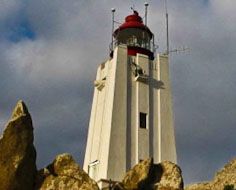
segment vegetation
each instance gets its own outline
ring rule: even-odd
[[[224,188],[224,190],[235,190],[234,187],[234,185],[225,185]]]

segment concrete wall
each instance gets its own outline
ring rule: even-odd
[[[173,162],[176,163],[177,161],[176,151],[175,140],[173,121],[172,99],[171,92],[171,87],[169,75],[169,63],[168,56],[162,55],[160,55],[157,62],[158,66],[159,73],[158,74],[158,78],[163,84],[161,88],[159,89],[159,93],[160,99],[159,97],[160,104],[159,109],[161,121],[160,124],[161,139],[160,143],[161,151],[160,159],[163,160],[168,160]]]
[[[114,180],[121,180],[126,170],[126,147],[127,149],[126,138],[127,116],[127,67],[128,63],[127,58],[127,48],[123,46],[119,46],[114,53],[114,58],[112,58],[116,61],[116,65],[115,79],[114,90],[113,109],[106,111],[112,112],[111,132],[110,145],[109,153],[108,166],[107,176]],[[106,100],[109,101],[109,99]]]
[[[136,81],[136,109],[136,147],[137,145],[136,152],[136,163],[137,163],[141,160],[142,160],[146,159],[150,157],[149,152],[149,128],[150,130],[149,123],[149,95],[149,80],[145,81],[147,82],[142,82]],[[142,68],[145,75],[149,76],[149,58],[146,56],[141,54],[137,54],[136,60],[136,64]],[[147,121],[146,123],[147,127],[146,129],[142,128],[140,128],[140,112],[147,114]]]
[[[173,126],[171,92],[169,76],[168,56],[157,56],[157,61],[151,61],[147,56],[139,54],[136,56],[127,56],[127,47],[121,45],[115,49],[113,59],[109,60],[98,68],[90,121],[84,166],[84,170],[88,172],[88,165],[93,162],[97,161],[95,165],[92,164],[90,168],[90,176],[97,181],[103,179],[121,180],[126,171],[142,160],[153,156],[155,163],[164,160],[168,160],[176,162],[176,156],[174,132]],[[142,68],[148,80],[144,81],[139,81],[134,73],[136,67]],[[147,113],[147,129],[140,128],[139,117],[140,112]]]
[[[91,175],[95,180],[111,178],[114,180],[118,180],[123,176],[119,176],[125,173],[126,169],[126,146],[127,106],[127,56],[127,50],[126,46],[119,46],[114,53],[114,58],[99,66],[97,73],[96,81],[101,81],[105,78],[105,86],[99,90],[96,86],[95,88],[91,114],[88,135],[84,164],[84,170],[88,172],[88,165],[98,159],[98,164],[89,168]],[[96,171],[93,173],[94,167]]]

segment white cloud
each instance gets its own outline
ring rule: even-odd
[[[83,51],[80,51],[81,47],[78,46],[74,47],[72,46],[74,45],[68,46],[64,43],[59,41],[55,43],[50,43],[42,39],[38,39],[34,41],[29,40],[25,40],[18,43],[12,45],[8,50],[5,55],[8,59],[7,60],[12,67],[19,74],[24,74],[36,83],[40,81],[40,79],[47,80],[59,80],[57,81],[66,80],[72,80],[83,74],[83,66],[85,66],[85,58],[83,58]]]
[[[12,14],[14,14],[21,8],[22,4],[22,2],[18,0],[1,0],[0,3],[0,19],[1,23],[2,21],[10,16],[12,16]]]

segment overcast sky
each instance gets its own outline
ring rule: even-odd
[[[32,116],[35,130],[35,143],[37,150],[38,168],[43,167],[52,161],[57,154],[65,152],[72,153],[82,167],[84,155],[88,124],[93,94],[93,82],[98,65],[108,58],[108,49],[111,32],[111,8],[116,7],[116,20],[122,22],[125,16],[131,13],[130,7],[133,3],[142,16],[144,14],[143,0],[97,0],[0,0],[0,127],[1,133],[18,99],[23,99],[27,105]],[[170,66],[173,95],[178,162],[182,169],[186,183],[212,179],[214,173],[227,162],[236,156],[236,23],[236,0],[169,0],[171,50],[185,45],[191,48],[190,52],[171,54],[171,61]],[[155,36],[160,52],[165,49],[165,20],[163,0],[150,0],[148,24]]]

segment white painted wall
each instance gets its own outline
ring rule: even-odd
[[[176,149],[175,142],[175,138],[173,126],[173,120],[172,97],[170,80],[169,73],[169,65],[168,56],[164,55],[159,55],[158,58],[157,63],[159,72],[158,73],[158,80],[160,80],[163,84],[162,88],[159,89],[160,100],[160,104],[159,109],[161,121],[159,126],[161,133],[161,142],[160,140],[161,146],[160,144],[161,150],[160,161],[164,160],[168,160],[177,163]]]
[[[88,135],[84,164],[84,170],[88,172],[89,167],[91,177],[97,181],[101,179],[111,179],[116,181],[120,181],[128,170],[140,161],[153,156],[155,162],[157,163],[163,160],[169,160],[176,163],[176,156],[174,132],[173,126],[171,92],[169,76],[168,56],[158,55],[156,61],[151,61],[147,56],[140,54],[136,56],[127,56],[127,46],[121,45],[115,49],[113,59],[109,60],[105,63],[99,66],[97,73],[96,84],[106,84],[103,88],[95,87],[90,121]],[[134,74],[135,64],[142,68],[148,77],[147,82],[141,82],[136,79]],[[147,114],[147,129],[140,128],[139,121],[139,112],[143,112]],[[96,160],[98,163],[94,166],[88,167],[88,165]]]

